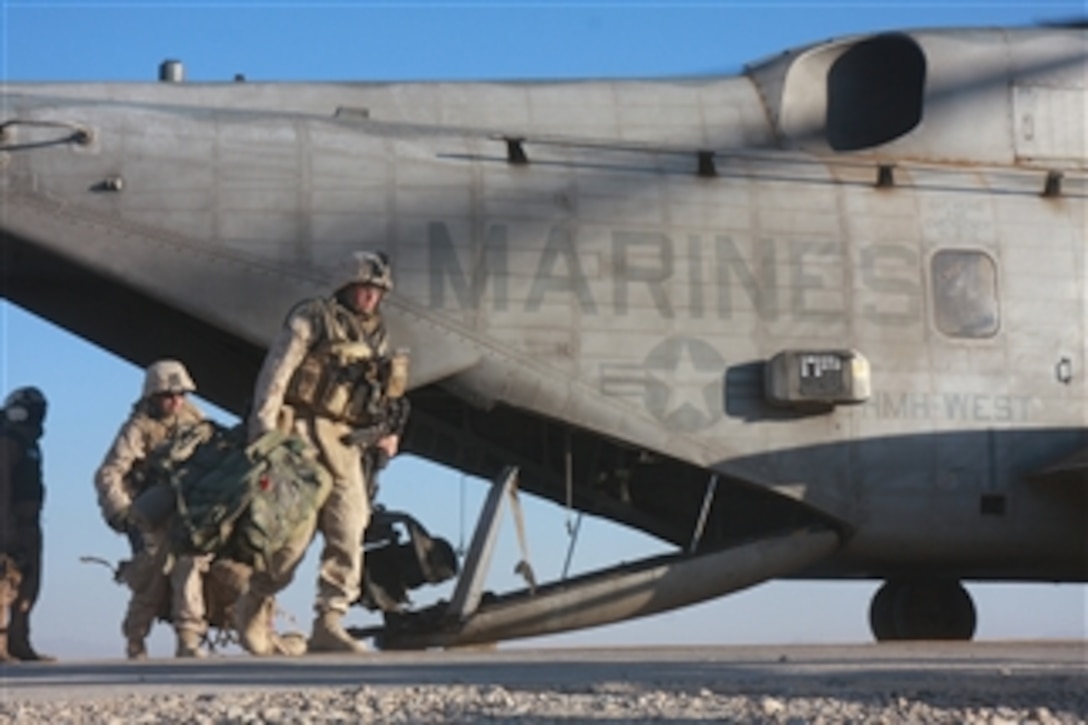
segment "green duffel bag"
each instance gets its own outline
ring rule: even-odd
[[[331,492],[332,478],[326,469],[317,462],[315,450],[301,438],[273,431],[256,441],[246,450],[259,463],[251,478],[249,504],[236,521],[226,554],[261,571],[265,568],[267,560],[289,542],[303,529],[312,529],[317,513]]]
[[[309,524],[331,491],[331,477],[316,460],[313,449],[300,437],[272,431],[246,446],[242,425],[229,430],[220,429],[193,449],[191,455],[175,467],[171,479],[177,498],[176,512],[171,524],[170,537],[173,551],[178,554],[215,553],[263,570],[268,558],[285,545],[300,528]]]

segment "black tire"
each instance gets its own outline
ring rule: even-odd
[[[969,640],[973,637],[977,622],[976,610],[968,592],[958,581],[949,579],[920,579],[903,582],[893,598],[892,612],[893,630],[898,639],[915,640]]]
[[[873,597],[869,611],[869,617],[870,627],[874,637],[878,642],[893,641],[902,639],[897,633],[895,626],[894,609],[897,596],[904,582],[900,580],[893,579],[885,582],[877,591]]]

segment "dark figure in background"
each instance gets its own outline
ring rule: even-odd
[[[30,643],[30,616],[39,595],[42,575],[42,547],[41,513],[44,500],[41,451],[38,443],[42,435],[47,403],[41,391],[34,387],[23,387],[12,391],[5,401],[0,422],[0,549],[7,557],[4,563],[5,579],[11,590],[0,602],[0,606],[7,603],[6,611],[0,613],[0,625],[8,624],[0,635],[0,661],[36,661],[53,659],[36,652]]]

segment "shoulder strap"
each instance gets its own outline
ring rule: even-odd
[[[386,344],[387,332],[380,315],[375,315],[372,319],[361,325],[360,325],[366,342],[377,355],[382,356],[387,353]]]
[[[247,446],[245,450],[247,458],[251,461],[256,461],[268,457],[270,453],[283,443],[289,435],[277,429],[275,429],[264,434]]]

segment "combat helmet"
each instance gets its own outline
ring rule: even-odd
[[[7,397],[4,402],[4,417],[7,422],[17,424],[29,422],[40,425],[46,415],[47,402],[41,390],[32,386],[16,388]]]
[[[355,251],[342,269],[342,274],[337,290],[355,284],[373,285],[389,293],[393,288],[393,282],[391,268],[388,257],[384,252]]]
[[[195,392],[196,388],[195,384],[184,365],[177,360],[165,359],[152,363],[146,370],[142,396],[146,398],[159,393],[186,393]]]

